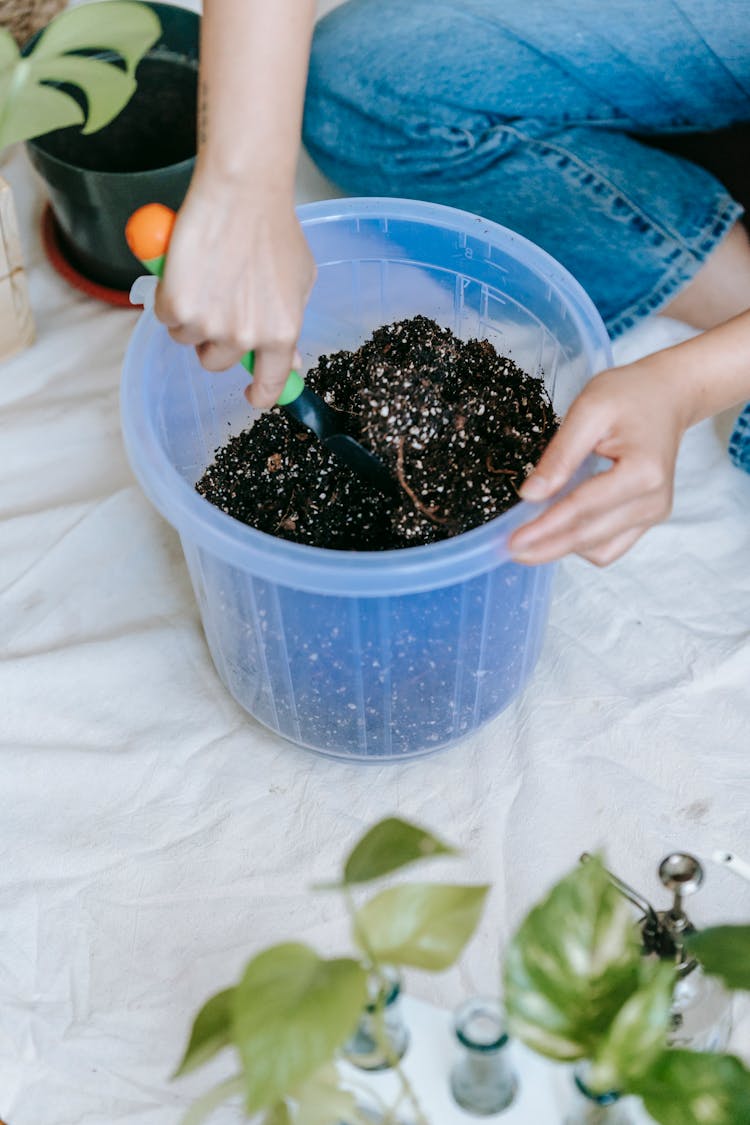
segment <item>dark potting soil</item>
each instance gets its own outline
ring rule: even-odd
[[[502,514],[518,501],[517,489],[535,465],[559,424],[542,380],[529,375],[483,340],[462,341],[423,315],[382,327],[355,352],[342,351],[322,358],[306,378],[307,385],[345,416],[346,431],[379,456],[401,485],[396,500],[379,492],[331,454],[312,433],[276,406],[216,453],[216,458],[196,486],[199,493],[230,515],[269,534],[296,542],[343,550],[379,550],[427,544],[460,534]]]

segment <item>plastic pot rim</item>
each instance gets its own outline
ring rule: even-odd
[[[42,137],[30,139],[24,142],[26,146],[41,154],[44,161],[65,171],[82,177],[114,182],[121,184],[128,181],[136,181],[142,178],[154,180],[159,178],[160,174],[168,173],[172,175],[176,172],[187,170],[194,164],[197,158],[197,154],[175,163],[162,165],[156,168],[137,171],[111,171],[85,168],[73,162],[64,160],[57,156],[50,153],[38,142],[44,140],[45,133]],[[35,164],[36,169],[39,175],[46,179],[42,170]]]

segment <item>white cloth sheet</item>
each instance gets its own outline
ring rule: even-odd
[[[497,989],[499,952],[525,908],[585,849],[602,847],[616,872],[662,903],[655,865],[672,848],[692,849],[707,862],[708,880],[695,909],[697,921],[750,919],[750,885],[711,864],[712,849],[726,846],[750,858],[748,795],[750,711],[750,479],[730,466],[724,450],[728,418],[699,426],[687,436],[680,461],[674,515],[618,563],[602,572],[574,558],[561,565],[544,649],[535,679],[515,705],[478,735],[439,756],[397,766],[348,765],[320,758],[284,742],[251,720],[228,696],[211,665],[177,537],[145,501],[126,464],[118,426],[118,381],[122,356],[137,313],[104,307],[70,288],[47,264],[38,238],[42,199],[20,151],[4,170],[17,191],[38,333],[36,345],[0,368],[0,772],[0,1116],[11,1125],[171,1125],[205,1080],[169,1081],[194,1012],[209,993],[233,981],[252,952],[277,940],[304,939],[329,955],[349,949],[344,912],[334,896],[309,893],[310,884],[334,875],[344,851],[367,824],[396,809],[466,847],[465,859],[433,866],[433,876],[491,880],[495,886],[480,931],[459,967],[436,978],[410,974],[408,992],[448,1008],[472,993]],[[665,345],[687,331],[673,322],[654,319],[617,346],[619,360]],[[327,194],[326,184],[304,163],[299,200]],[[741,1017],[735,1043],[747,1052],[750,1035]],[[240,1118],[226,1109],[215,1120],[228,1125]]]

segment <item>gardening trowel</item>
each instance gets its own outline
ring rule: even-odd
[[[344,431],[343,415],[331,407],[318,395],[305,386],[303,378],[292,370],[277,403],[289,414],[312,431],[329,450],[355,472],[381,491],[395,496],[399,491],[398,485],[382,461]],[[132,214],[126,225],[126,240],[132,252],[142,263],[148,271],[158,277],[162,275],[168,246],[176,213],[162,204],[152,203],[140,208]],[[254,352],[250,351],[240,360],[251,376],[253,371]]]

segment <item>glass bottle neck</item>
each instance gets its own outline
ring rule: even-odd
[[[622,1097],[618,1091],[610,1091],[602,1093],[596,1093],[589,1089],[580,1074],[575,1074],[574,1082],[573,1106],[565,1120],[565,1125],[635,1125],[630,1108],[631,1100]]]
[[[596,1093],[591,1090],[580,1075],[576,1074],[574,1077],[574,1082],[577,1089],[582,1098],[592,1104],[603,1108],[618,1103],[621,1099],[621,1095],[618,1091],[614,1090],[602,1093]]]

